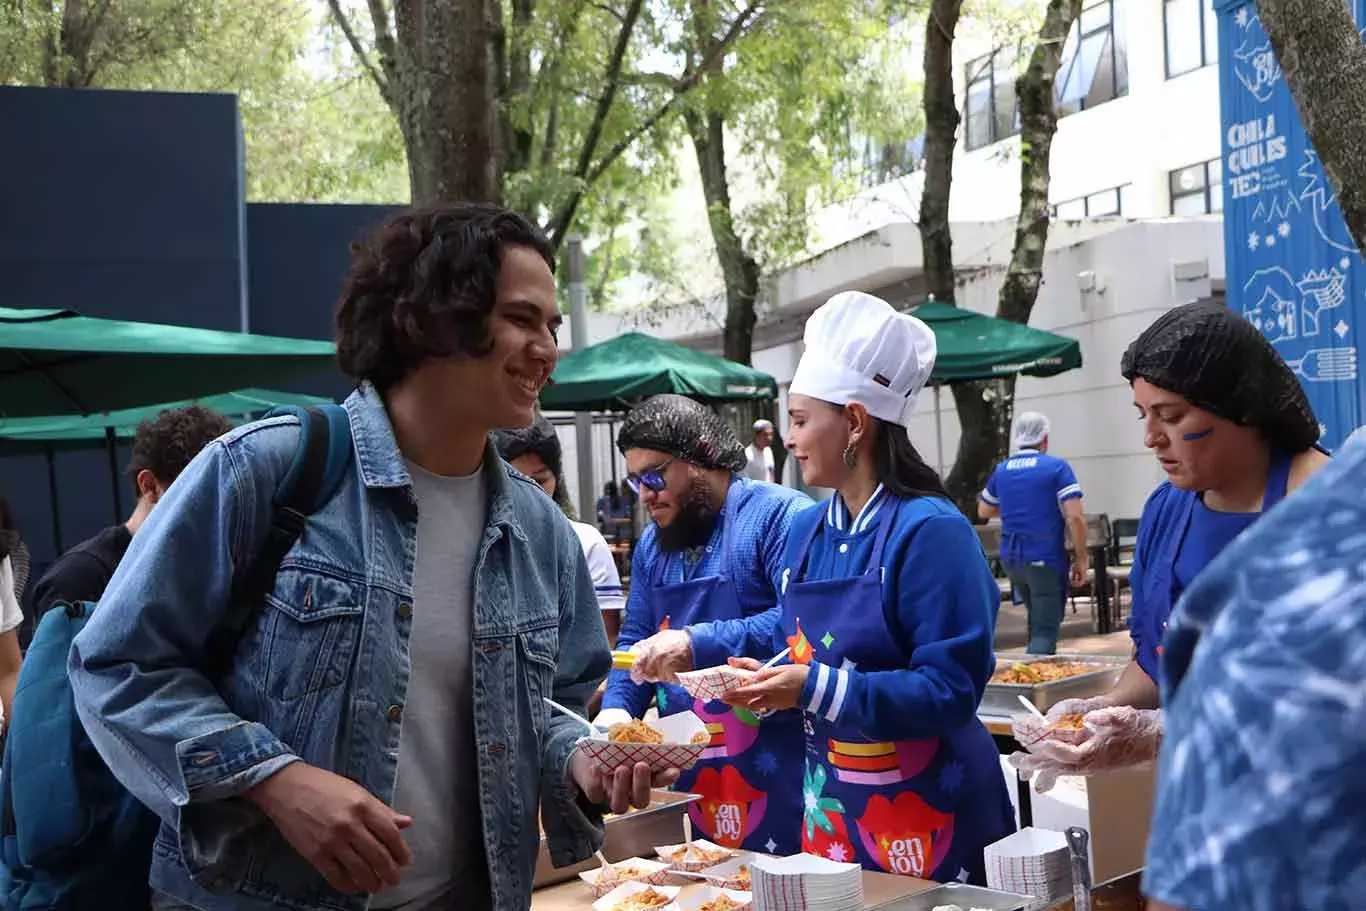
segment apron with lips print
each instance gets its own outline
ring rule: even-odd
[[[677,685],[656,685],[656,703],[661,717],[693,710],[706,725],[711,738],[698,764],[683,773],[674,790],[702,795],[689,807],[693,822],[703,836],[721,846],[774,853],[791,853],[797,849],[792,826],[800,811],[796,791],[787,796],[782,787],[769,794],[769,784],[778,784],[778,748],[782,743],[795,744],[799,736],[794,718],[774,717],[763,720],[743,708],[735,709],[720,701],[702,703]],[[745,615],[730,570],[734,544],[728,504],[718,519],[722,522],[722,556],[717,574],[665,585],[662,580],[665,559],[656,559],[650,599],[657,629],[681,629],[691,624],[742,619]]]
[[[834,669],[873,671],[906,669],[910,664],[908,652],[899,645],[900,634],[889,627],[883,613],[882,556],[896,510],[892,503],[882,510],[868,568],[853,578],[802,580],[811,546],[823,523],[817,523],[799,556],[792,581],[784,592],[782,624],[794,663],[819,663],[815,703],[831,707],[822,714],[802,713],[806,738],[801,850],[841,862],[855,862],[870,870],[937,880],[984,880],[982,847],[1013,830],[1008,800],[982,802],[970,795],[976,782],[985,772],[994,775],[1004,795],[996,748],[980,722],[941,737],[896,742],[882,741],[835,722],[844,699],[842,678]],[[990,832],[989,841],[977,838],[978,831]]]

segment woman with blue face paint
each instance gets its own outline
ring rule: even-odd
[[[1058,774],[1086,774],[1139,764],[1155,759],[1163,732],[1157,681],[1167,623],[1176,602],[1204,568],[1244,530],[1327,463],[1329,457],[1316,445],[1321,429],[1293,372],[1257,329],[1231,308],[1212,302],[1178,306],[1155,321],[1125,352],[1120,370],[1130,385],[1147,447],[1152,450],[1168,478],[1151,495],[1142,511],[1130,581],[1132,600],[1130,627],[1135,655],[1110,694],[1086,700],[1064,700],[1049,711],[1049,722],[1069,714],[1083,714],[1091,737],[1077,747],[1041,737],[1040,723],[1022,719],[1016,723],[1016,737],[1030,751],[1010,757],[1025,778],[1037,772],[1037,789],[1047,791]]]
[[[698,624],[657,634],[638,648],[634,672],[648,679],[668,679],[681,670],[727,663],[758,673],[725,699],[738,710],[769,712],[799,720],[801,735],[780,759],[781,779],[769,788],[802,798],[787,831],[802,851],[876,871],[941,880],[985,883],[983,848],[1014,830],[1014,816],[995,745],[975,712],[994,667],[993,638],[999,595],[977,535],[910,442],[905,423],[934,366],[937,345],[929,327],[872,295],[849,291],[832,297],[806,322],[804,352],[790,386],[788,450],[807,484],[836,490],[831,500],[803,511],[794,522],[783,554],[780,604],[770,611],[736,621]],[[758,665],[786,648],[789,657],[770,669]]]

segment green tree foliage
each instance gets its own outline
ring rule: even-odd
[[[403,202],[407,196],[402,146],[388,111],[324,28],[323,12],[310,0],[65,0],[5,0],[0,3],[0,81],[14,84],[198,92],[228,92],[238,95],[247,151],[247,195],[251,200],[368,201]]]

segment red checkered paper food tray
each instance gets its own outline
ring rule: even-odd
[[[699,670],[679,673],[677,677],[682,688],[695,698],[704,702],[720,700],[728,693],[745,685],[753,678],[754,672],[728,666],[728,664]]]
[[[672,768],[691,769],[701,756],[710,739],[704,722],[692,712],[684,712],[647,723],[664,737],[664,743],[609,742],[606,735],[598,735],[580,740],[579,747],[603,769],[610,771],[623,766],[642,762],[648,764],[654,773]]]

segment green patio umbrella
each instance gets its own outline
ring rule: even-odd
[[[108,450],[116,522],[123,518],[115,441],[131,438],[142,421],[154,418],[163,410],[185,407],[196,403],[212,409],[231,419],[242,419],[288,405],[308,407],[332,401],[322,397],[272,390],[249,388],[234,392],[85,416],[64,415],[20,418],[0,418],[0,457],[43,453],[47,461],[50,506],[53,518],[54,541],[57,554],[63,551],[60,524],[60,512],[54,458],[55,451],[103,446]]]
[[[31,310],[0,308],[0,414],[7,418],[91,414],[141,406],[176,396],[184,398],[222,393],[254,383],[274,384],[318,374],[333,366],[335,353],[331,342],[92,318],[70,310]]]
[[[937,385],[996,378],[1011,375],[1050,376],[1080,367],[1082,363],[1080,343],[1075,339],[962,308],[931,300],[911,310],[912,314],[930,326],[935,333],[938,352],[931,382]]]
[[[552,383],[541,393],[541,408],[548,411],[620,411],[647,397],[664,393],[676,393],[707,402],[773,399],[778,394],[774,377],[750,367],[636,331],[568,354],[560,360],[552,376]]]
[[[1081,367],[1082,361],[1080,343],[1075,339],[929,299],[909,312],[931,327],[935,334],[938,354],[930,382],[934,385],[938,470],[944,472],[941,418],[940,386],[1015,375],[1050,376]]]

